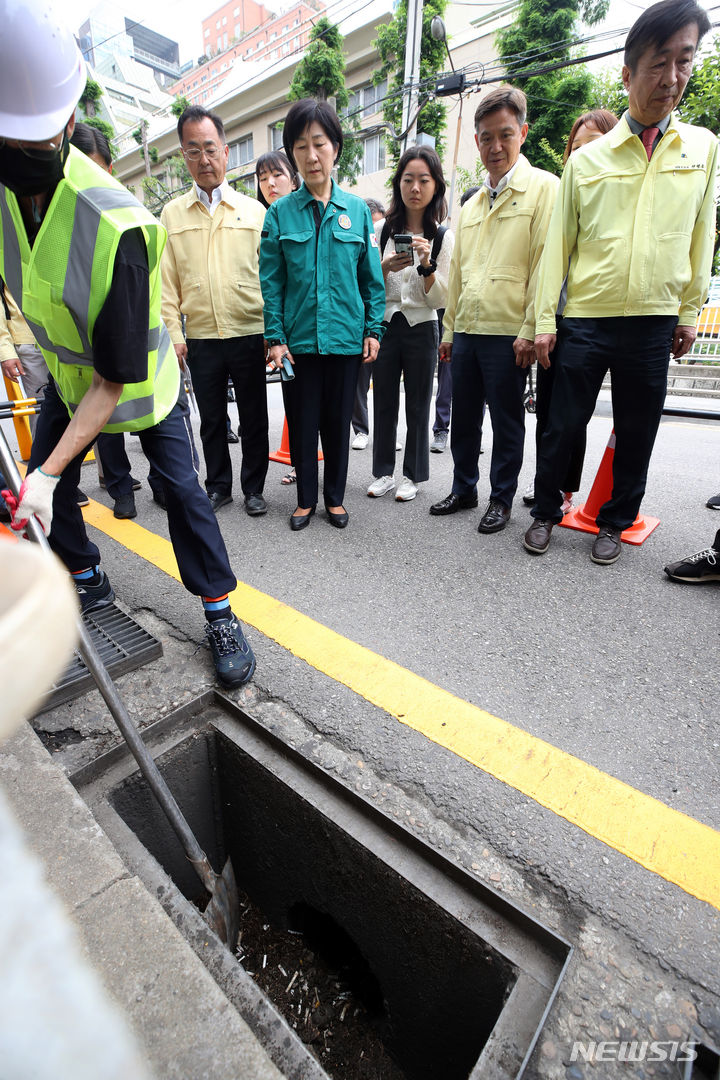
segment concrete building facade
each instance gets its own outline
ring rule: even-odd
[[[287,93],[299,57],[280,58],[255,65],[243,61],[232,66],[216,96],[203,103],[223,118],[230,150],[229,180],[242,182],[252,190],[255,160],[263,153],[282,145],[282,132],[275,126],[284,119],[288,108]],[[387,206],[391,173],[382,113],[386,85],[375,86],[372,80],[380,65],[375,43],[378,26],[392,18],[389,10],[376,14],[381,2],[369,9],[363,23],[345,31],[346,83],[351,95],[350,109],[357,112],[364,138],[361,172],[351,190],[362,198],[374,197]],[[464,13],[471,9],[462,6],[452,13],[448,28],[453,60],[456,68],[473,66],[470,77],[479,76],[496,61],[495,33],[511,19],[518,0],[513,0],[469,21]],[[461,106],[459,97],[444,98],[448,117],[444,158],[445,175],[450,189],[454,164],[475,176],[478,155],[474,140],[473,116],[479,99],[478,94],[491,88],[480,85],[464,96]],[[158,148],[159,158],[153,172],[171,189],[174,182],[163,162],[178,150],[174,118],[157,117],[150,130],[150,144]],[[116,174],[142,198],[142,165],[135,150],[117,160]],[[451,219],[457,219],[460,187],[457,183]]]

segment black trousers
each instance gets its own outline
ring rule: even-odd
[[[352,415],[352,426],[355,433],[369,434],[368,394],[374,366],[372,363],[366,364],[361,363],[359,371]]]
[[[349,457],[349,431],[361,356],[318,355],[293,353],[295,378],[281,383],[290,444],[291,459],[296,471],[298,506],[304,508],[314,507],[318,500],[318,471],[317,448],[319,434],[324,457],[323,494],[325,506],[341,506],[344,499]]]
[[[491,415],[493,431],[493,444],[490,470],[491,498],[509,508],[512,504],[523,459],[525,413],[522,401],[527,372],[516,365],[513,347],[514,336],[454,333],[451,366],[452,378],[452,410],[451,447],[454,463],[453,494],[470,495],[476,492],[479,476],[478,461],[481,445],[483,412],[486,401]]]
[[[395,313],[385,333],[374,368],[373,414],[374,418],[373,457],[373,476],[378,477],[393,475],[395,468],[397,431],[401,376],[404,384],[407,431],[403,463],[403,474],[415,483],[425,482],[429,477],[429,418],[438,346],[438,328],[436,319],[410,326],[403,313]]]
[[[557,522],[561,520],[561,490],[574,444],[591,419],[604,376],[610,370],[614,426],[616,441],[613,466],[613,488],[611,497],[600,509],[596,523],[621,530],[630,526],[637,516],[645,490],[649,463],[661,416],[667,388],[667,375],[672,337],[678,319],[674,316],[637,316],[593,319],[563,318],[559,328],[557,345],[552,356],[556,369],[548,425],[541,442],[536,472],[534,517]]]
[[[265,374],[264,349],[262,335],[251,336],[223,339],[188,339],[188,363],[201,420],[200,433],[205,459],[207,492],[230,495],[232,491],[232,466],[227,440],[227,395],[228,377],[232,378],[240,423],[242,458],[240,482],[244,495],[262,493],[267,472],[269,455],[267,397]]]
[[[234,589],[236,584],[216,518],[201,487],[193,459],[189,412],[183,389],[178,401],[166,418],[158,424],[139,433],[142,447],[162,485],[167,505],[169,531],[183,584],[194,595],[216,597]],[[52,528],[48,543],[71,572],[98,566],[101,552],[88,537],[82,514],[77,505],[76,493],[86,448],[63,471],[54,493]],[[36,429],[29,466],[29,472],[43,463],[57,444],[70,421],[67,409],[60,399],[54,382],[50,378]]]
[[[536,368],[536,453],[539,460],[542,437],[548,425],[556,368],[555,357],[551,355],[551,366],[547,370],[538,364]],[[586,449],[587,435],[586,429],[582,428],[572,446],[567,471],[560,489],[564,492],[577,492],[580,487]]]

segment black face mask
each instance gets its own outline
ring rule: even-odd
[[[69,141],[64,131],[61,147],[56,150],[34,150],[31,157],[18,147],[10,147],[3,143],[0,147],[0,183],[4,185],[17,196],[37,196],[54,188],[63,176],[64,165],[69,152]]]

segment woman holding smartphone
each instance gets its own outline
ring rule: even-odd
[[[343,504],[348,467],[350,422],[360,363],[375,360],[383,327],[384,286],[370,211],[361,198],[341,191],[331,176],[344,142],[338,117],[328,102],[305,99],[292,104],[283,127],[284,148],[303,181],[300,189],[272,203],[266,214],[260,249],[260,279],[263,297],[268,363],[280,371],[292,460],[297,474],[298,505],[289,522],[294,532],[308,527],[318,499],[317,439],[320,435],[324,456],[323,495],[328,522],[340,530],[348,525],[348,514]]]
[[[403,476],[395,495],[397,502],[415,499],[419,484],[429,478],[429,418],[438,348],[438,309],[444,309],[454,236],[440,225],[447,215],[446,188],[440,160],[434,148],[414,145],[402,154],[392,181],[392,198],[385,222],[378,222],[375,227],[381,254],[386,291],[385,321],[388,325],[373,373],[374,392],[373,481],[368,489],[368,496],[379,498],[395,488],[394,474],[401,376],[404,384],[407,429],[403,465]]]

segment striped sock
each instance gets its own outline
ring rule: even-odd
[[[231,611],[228,594],[223,595],[215,598],[207,597],[201,597],[206,617],[208,621],[214,621],[231,617]]]

